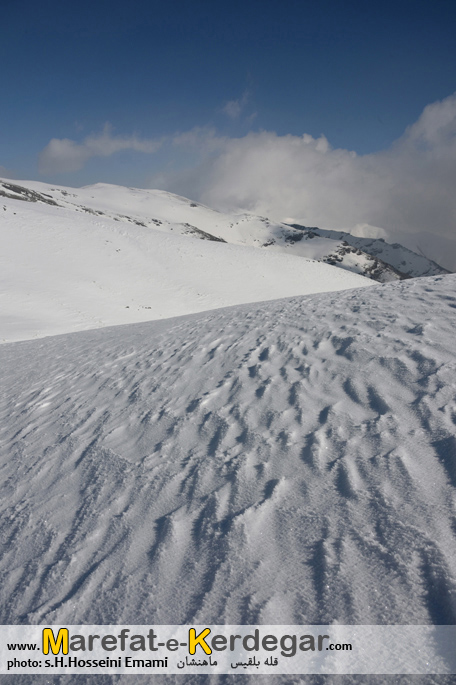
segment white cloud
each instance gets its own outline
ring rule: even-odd
[[[235,119],[239,117],[241,112],[241,106],[239,100],[233,100],[227,102],[223,108],[223,110],[230,118]]]
[[[107,124],[101,134],[88,136],[81,144],[68,139],[52,139],[40,155],[40,169],[43,174],[79,170],[93,157],[107,157],[121,150],[135,150],[151,154],[167,143],[170,161],[175,157],[177,171],[164,170],[151,179],[150,185],[181,194],[222,210],[246,210],[280,220],[292,217],[295,222],[310,226],[351,231],[368,236],[386,236],[390,242],[400,242],[414,249],[418,249],[448,268],[456,271],[456,93],[444,100],[428,105],[422,114],[388,150],[368,155],[359,155],[346,149],[333,149],[324,135],[314,138],[308,134],[280,136],[270,131],[251,132],[241,138],[220,137],[213,128],[203,127],[164,138],[151,140],[113,135],[111,127]],[[247,91],[231,109],[234,114],[248,96]],[[182,171],[182,160],[189,166]]]
[[[150,154],[155,153],[161,146],[164,140],[153,140],[141,139],[133,135],[128,137],[114,136],[110,125],[106,124],[101,134],[88,136],[81,144],[69,139],[52,139],[39,156],[39,171],[43,174],[51,174],[61,172],[72,172],[77,171],[84,167],[88,160],[93,157],[108,157],[122,150],[132,150]]]
[[[15,172],[1,165],[0,166],[0,178],[12,179],[13,180],[18,178],[18,177]]]
[[[387,232],[383,228],[364,223],[356,224],[351,230],[351,234],[358,237],[362,237],[376,239],[382,239],[387,240],[388,236]]]
[[[252,132],[241,138],[221,138],[203,129],[187,134],[188,139],[199,140],[201,155],[199,163],[189,170],[160,177],[161,187],[189,196],[222,210],[243,209],[280,220],[291,217],[306,225],[328,228],[387,235],[390,241],[403,242],[413,248],[421,247],[427,255],[452,269],[456,268],[456,93],[442,101],[427,106],[418,120],[387,151],[361,156],[346,149],[332,149],[326,137],[314,138],[308,134],[279,136],[273,132]],[[185,137],[180,136],[179,145],[186,145]]]
[[[218,135],[216,131],[213,127],[196,127],[189,131],[177,134],[172,137],[172,143],[174,147],[179,147],[197,150],[201,153],[210,154],[216,151],[221,151],[224,145],[228,142],[229,138]]]
[[[238,119],[246,106],[250,98],[250,94],[248,90],[245,90],[241,98],[234,100],[229,101],[223,106],[222,110],[226,115],[232,119]]]

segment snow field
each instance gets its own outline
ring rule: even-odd
[[[456,623],[455,463],[456,421],[454,334],[456,276],[443,276],[364,289],[241,306],[164,321],[105,329],[1,346],[2,499],[1,531],[6,547],[0,564],[3,623],[215,623],[361,623]]]
[[[2,250],[0,256],[0,342],[9,342],[120,324],[172,317],[237,304],[316,292],[334,291],[373,285],[372,281],[362,276],[296,256],[204,240],[164,232],[152,227],[141,226],[66,208],[0,197],[0,215],[2,234]]]

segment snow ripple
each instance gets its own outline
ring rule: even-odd
[[[337,293],[234,307],[170,320],[105,329],[1,346],[2,507],[1,616],[3,623],[240,623],[324,624],[329,623],[456,624],[456,362],[454,352],[454,275]]]

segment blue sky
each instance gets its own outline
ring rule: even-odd
[[[152,157],[126,150],[108,159],[94,159],[77,173],[38,175],[38,154],[53,138],[79,141],[110,123],[116,135],[149,139],[202,127],[214,127],[220,135],[241,136],[250,131],[269,130],[281,135],[325,134],[331,145],[364,154],[386,148],[418,117],[425,106],[456,91],[456,5],[455,1],[385,0],[377,4],[365,1],[232,0],[228,3],[208,1],[90,0],[59,2],[52,0],[2,0],[0,35],[1,140],[0,165],[18,175],[76,184],[101,180],[139,184],[164,165],[182,165],[181,153],[166,150]],[[237,117],[227,115],[226,103],[237,100],[241,110]]]
[[[456,269],[456,2],[452,0],[383,0],[377,4],[362,0],[230,0],[229,4],[210,0],[171,0],[165,3],[152,0],[68,0],[0,0],[0,175],[72,186],[103,182],[173,191],[220,209],[240,209],[311,225],[386,236],[391,241],[399,240]]]

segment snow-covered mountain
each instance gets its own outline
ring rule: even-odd
[[[274,222],[266,218],[248,214],[223,214],[191,200],[162,191],[135,189],[103,184],[76,189],[50,186],[42,183],[23,182],[19,184],[3,181],[0,185],[0,194],[4,197],[27,200],[110,218],[118,221],[204,239],[227,242],[232,244],[259,247],[272,251],[278,251],[328,263],[380,282],[387,282],[410,277],[437,275],[448,272],[434,262],[398,244],[391,245],[380,239],[359,238],[348,233]]]
[[[342,231],[323,230],[316,227],[309,228],[293,223],[292,227],[300,230],[302,236],[298,240],[329,239],[336,242],[333,252],[323,257],[324,262],[355,270],[351,265],[355,254],[360,258],[364,255],[365,263],[362,258],[355,263],[363,265],[360,272],[380,282],[388,282],[413,277],[430,276],[449,273],[446,269],[424,256],[416,253],[398,243],[390,244],[381,239],[358,237]]]
[[[373,285],[372,281],[360,275],[288,253],[264,250],[214,239],[196,240],[187,233],[205,238],[209,218],[198,231],[184,221],[194,210],[189,201],[164,193],[103,186],[74,191],[48,188],[39,183],[39,190],[3,183],[3,196],[0,203],[0,229],[2,237],[0,256],[0,303],[3,311],[0,320],[0,341],[13,341],[105,326],[165,318],[237,304],[316,292],[333,291]],[[218,214],[202,207],[201,214],[213,217]]]
[[[0,562],[0,614],[3,624],[437,624],[456,624],[456,356],[456,274],[404,279],[396,261],[411,273],[440,268],[406,249],[342,234],[277,224],[250,215],[228,216],[168,193],[100,185],[74,190],[41,184],[3,181],[0,190],[0,287],[0,389],[0,531],[4,547]],[[391,683],[381,677],[309,677],[310,683]],[[382,285],[356,272],[363,263],[380,271],[374,277],[395,280]],[[302,683],[302,676],[268,676],[267,683],[286,685]],[[52,682],[87,684],[94,676],[51,677]],[[204,683],[245,682],[245,676],[205,677]],[[49,682],[48,676],[14,676],[23,685]],[[367,257],[368,249],[391,262],[391,270]],[[115,685],[122,677],[97,674],[96,682]],[[128,676],[128,684],[151,682],[148,676]],[[202,677],[181,676],[179,683],[201,683]],[[452,676],[419,682],[451,683]],[[410,676],[393,680],[408,685]]]

